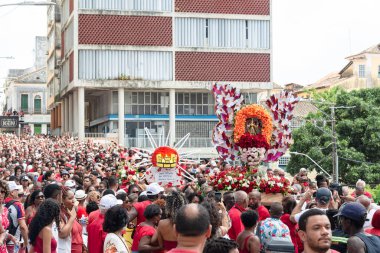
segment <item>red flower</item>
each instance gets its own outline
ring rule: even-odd
[[[246,134],[242,135],[238,143],[235,144],[241,148],[251,148],[255,147],[258,148],[262,148],[269,149],[270,147],[266,140],[262,134],[259,134],[253,135],[249,133],[244,133]]]

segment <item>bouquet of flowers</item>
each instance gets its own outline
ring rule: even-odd
[[[245,170],[240,170],[235,168],[231,168],[231,169],[220,172],[214,175],[210,176],[210,185],[214,187],[216,189],[220,191],[224,191],[241,190],[248,192],[250,192],[257,187],[256,181],[254,180],[250,180],[249,176]]]
[[[270,193],[279,193],[286,194],[291,191],[290,187],[290,183],[286,178],[282,177],[272,177],[270,178],[262,178],[259,180],[258,187],[259,191],[265,193],[269,194]]]
[[[132,166],[128,163],[124,164],[121,164],[118,169],[117,175],[116,175],[119,181],[120,187],[122,188],[126,188],[127,186],[128,185],[133,184],[137,184],[144,179],[145,176],[144,173],[139,172],[137,168],[138,167]]]

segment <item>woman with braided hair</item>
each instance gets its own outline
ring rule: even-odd
[[[183,206],[187,204],[185,196],[180,192],[173,190],[166,198],[166,203],[165,210],[167,218],[160,221],[158,225],[156,236],[154,236],[152,240],[153,245],[157,240],[160,247],[167,251],[172,250],[170,249],[176,248],[177,244],[177,240],[176,233],[173,227],[174,221],[177,215],[178,210]]]
[[[33,251],[36,253],[56,253],[57,243],[52,234],[52,225],[54,220],[59,228],[60,217],[59,219],[60,212],[60,208],[58,202],[52,199],[48,199],[40,205],[35,216],[32,220],[29,226],[29,236],[30,242],[33,247]]]

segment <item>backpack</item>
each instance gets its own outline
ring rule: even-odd
[[[12,200],[8,202],[5,206],[8,210],[8,215],[7,217],[9,221],[9,225],[7,231],[8,229],[9,234],[13,235],[13,236],[15,235],[17,230],[19,226],[19,224],[16,225],[18,226],[14,226],[14,223],[11,216],[11,210],[9,208],[13,205],[14,207],[14,203],[18,201],[16,200]]]

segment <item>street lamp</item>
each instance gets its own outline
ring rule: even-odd
[[[12,3],[0,4],[0,7],[11,6],[45,6],[56,5],[56,3],[52,2],[39,2],[27,1],[23,1],[25,2]]]
[[[297,152],[288,152],[291,154],[297,155],[301,155],[306,157],[310,160],[320,169],[330,178],[331,178],[331,175],[324,170],[321,166],[308,155],[303,153]]]

